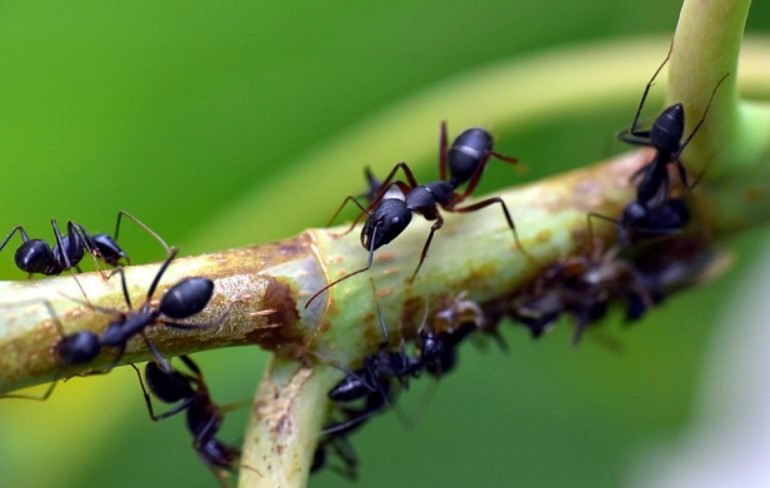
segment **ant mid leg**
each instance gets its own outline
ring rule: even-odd
[[[634,117],[631,127],[620,132],[618,136],[621,140],[627,143],[637,145],[651,145],[649,131],[638,131],[638,125],[639,119],[650,90],[653,85],[655,80],[660,72],[669,60],[673,49],[673,39],[665,58],[645,87],[644,91]]]
[[[423,246],[418,264],[410,278],[407,281],[407,283],[412,283],[419,271],[427,255],[431,243],[435,233],[438,230],[443,226],[444,221],[440,214],[437,214],[437,219],[432,225],[428,236]]]
[[[466,213],[473,212],[494,204],[499,203],[506,219],[508,225],[512,232],[517,249],[531,260],[536,260],[524,247],[521,242],[516,228],[507,206],[500,196],[492,198],[486,199],[468,206],[460,208],[452,208],[450,211],[460,213]]]

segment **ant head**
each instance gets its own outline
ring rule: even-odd
[[[410,222],[412,217],[411,213],[408,209],[404,201],[397,199],[386,199],[381,201],[380,205],[371,213],[367,219],[361,233],[361,243],[364,248],[375,250],[391,241],[403,232]]]
[[[175,370],[168,372],[164,371],[156,362],[150,360],[145,367],[145,378],[148,386],[152,393],[161,400],[167,403],[173,403],[183,399],[191,398],[196,394],[191,384],[196,380]]]
[[[47,275],[58,274],[61,270],[55,260],[54,256],[48,243],[40,239],[31,239],[23,243],[17,250],[15,254],[15,262],[18,268],[29,273],[39,273]]]
[[[182,280],[173,286],[166,292],[161,300],[159,308],[162,314],[175,319],[184,319],[201,312],[207,305],[213,295],[214,285],[213,281],[204,277],[189,277]]]
[[[101,348],[98,335],[90,331],[84,330],[63,337],[55,346],[55,353],[60,363],[65,366],[88,363],[94,359],[99,355]]]
[[[665,109],[655,120],[651,129],[650,136],[650,140],[654,147],[662,152],[675,153],[679,151],[682,137],[684,133],[685,119],[685,115],[682,103],[678,103]]]

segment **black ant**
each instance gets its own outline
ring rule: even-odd
[[[419,185],[406,162],[399,162],[381,184],[379,192],[367,209],[354,196],[348,196],[334,215],[332,222],[349,200],[362,210],[363,214],[357,218],[346,232],[350,232],[363,215],[367,215],[360,237],[362,246],[369,251],[366,266],[338,279],[318,290],[305,304],[305,308],[326,290],[347,279],[371,268],[374,251],[390,242],[401,234],[411,221],[413,213],[421,214],[426,220],[434,222],[423,247],[417,267],[408,281],[413,282],[425,259],[435,232],[443,226],[444,220],[438,208],[449,212],[462,213],[473,212],[494,204],[500,205],[518,248],[523,250],[513,220],[505,203],[500,197],[489,198],[464,207],[456,207],[471,194],[480,180],[483,170],[491,155],[514,164],[518,160],[492,152],[492,138],[486,130],[477,128],[467,130],[454,141],[447,153],[446,146],[446,124],[442,122],[439,155],[439,171],[441,180]],[[387,197],[391,186],[397,187],[404,195],[404,199]],[[403,170],[408,183],[393,179],[399,169]],[[457,187],[465,182],[469,183],[464,192],[458,194]]]
[[[323,434],[331,434],[343,431],[348,431],[354,426],[379,412],[388,405],[393,379],[397,380],[402,388],[407,389],[410,377],[418,377],[422,369],[423,365],[419,358],[414,358],[407,355],[402,345],[401,351],[388,350],[389,342],[387,328],[378,302],[377,313],[381,330],[383,334],[383,341],[379,344],[377,352],[365,357],[363,366],[359,370],[351,371],[341,368],[347,375],[329,390],[327,397],[331,400],[338,403],[348,403],[364,399],[364,406],[360,409],[346,409],[349,418],[344,422],[333,425],[324,430]]]
[[[52,353],[60,368],[64,369],[71,366],[86,364],[97,358],[101,351],[101,346],[98,335],[88,330],[82,330],[69,334],[65,334],[61,323],[51,303],[47,300],[41,300],[50,315],[59,334],[60,338],[52,347]],[[49,388],[40,396],[34,396],[15,394],[2,395],[0,398],[9,398],[28,399],[40,401],[46,400],[52,393],[60,377],[60,373],[56,373],[52,379]],[[16,303],[12,306],[19,306],[23,304]]]
[[[56,243],[52,250],[48,243],[41,239],[30,239],[22,225],[16,226],[5,238],[0,245],[0,252],[17,231],[21,235],[22,243],[15,253],[15,263],[18,268],[30,274],[40,273],[47,276],[56,275],[73,268],[80,272],[79,264],[87,251],[94,259],[98,259],[111,266],[117,266],[122,258],[130,265],[129,257],[116,242],[123,216],[131,220],[157,240],[163,246],[167,253],[171,251],[168,245],[160,236],[143,223],[127,212],[120,211],[117,218],[115,234],[115,238],[103,233],[90,235],[83,226],[72,221],[67,221],[67,233],[63,237],[55,219],[51,220]]]
[[[668,196],[669,181],[668,168],[669,163],[676,165],[680,180],[684,187],[690,190],[697,184],[698,177],[692,186],[688,182],[687,171],[680,159],[682,153],[701,127],[704,122],[716,92],[729,73],[725,74],[717,83],[712,92],[702,115],[691,132],[683,142],[681,141],[684,134],[685,120],[685,112],[682,104],[678,103],[666,108],[655,120],[650,130],[638,130],[638,124],[640,115],[649,92],[657,76],[669,59],[673,48],[673,44],[665,59],[655,72],[646,86],[633,120],[631,127],[622,131],[618,136],[622,141],[630,144],[653,147],[656,151],[654,159],[640,171],[642,178],[637,187],[637,202],[645,206],[657,196],[665,200]]]
[[[196,329],[216,326],[224,320],[228,311],[213,323],[208,324],[184,323],[176,320],[186,319],[203,311],[211,299],[214,289],[213,281],[205,277],[186,277],[168,289],[160,300],[160,304],[155,309],[151,304],[151,300],[162,277],[178,252],[178,248],[172,248],[168,257],[162,264],[149,287],[144,302],[138,310],[134,310],[128,293],[124,270],[119,267],[113,273],[120,273],[123,295],[129,311],[124,312],[114,309],[96,306],[84,301],[86,306],[96,311],[117,316],[116,320],[109,324],[100,337],[100,345],[117,349],[117,353],[112,363],[105,372],[117,366],[125,351],[128,341],[136,335],[140,335],[159,364],[168,365],[165,360],[145,335],[145,328],[159,323],[173,328]]]
[[[225,473],[233,471],[240,456],[240,449],[220,441],[217,437],[223,421],[223,411],[233,407],[220,407],[212,401],[201,371],[195,362],[186,355],[179,356],[192,374],[183,373],[173,368],[168,370],[151,361],[145,365],[145,378],[149,389],[157,398],[166,403],[182,402],[165,412],[155,415],[151,400],[137,367],[131,364],[137,374],[150,418],[154,421],[164,420],[186,409],[186,426],[193,437],[193,448],[201,459],[217,478],[223,486],[229,486]]]
[[[620,219],[615,219],[595,213],[588,214],[589,235],[593,236],[591,221],[592,217],[614,222],[617,228],[618,239],[622,245],[629,246],[634,240],[659,237],[679,233],[689,221],[689,211],[684,201],[676,198],[670,198],[668,164],[675,164],[684,187],[689,190],[693,189],[699,180],[702,172],[691,186],[688,181],[686,169],[680,159],[681,154],[696,134],[704,122],[717,90],[730,73],[725,74],[714,87],[702,116],[684,142],[680,142],[684,134],[685,117],[683,105],[679,103],[666,108],[655,120],[650,130],[640,131],[637,127],[640,115],[650,89],[656,77],[670,58],[671,49],[646,86],[630,129],[626,129],[619,134],[620,139],[630,144],[652,146],[656,151],[654,159],[637,172],[643,178],[637,183],[637,199],[625,207]]]

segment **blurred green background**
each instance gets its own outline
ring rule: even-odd
[[[656,0],[643,3],[585,0],[441,2],[437,1],[345,2],[148,2],[0,2],[0,233],[22,223],[31,234],[52,239],[49,219],[75,219],[93,231],[112,231],[116,211],[126,208],[188,254],[287,237],[324,222],[344,195],[358,191],[360,166],[367,163],[384,173],[395,160],[369,161],[352,152],[328,168],[312,189],[299,188],[267,206],[248,206],[262,192],[286,180],[299,163],[311,165],[316,152],[397,103],[457,76],[496,63],[586,43],[672,33],[678,14],[678,2]],[[361,460],[360,486],[621,486],[631,455],[654,438],[679,432],[688,422],[705,349],[723,303],[729,301],[758,240],[756,233],[729,243],[740,257],[738,266],[721,282],[681,297],[632,330],[606,324],[612,335],[626,344],[619,355],[590,340],[574,351],[565,327],[535,344],[521,328],[503,327],[511,352],[463,348],[462,368],[440,385],[429,402],[430,381],[423,381],[400,405],[408,417],[424,414],[413,428],[405,428],[390,414],[352,438]],[[181,417],[158,424],[150,423],[132,370],[123,367],[106,377],[77,379],[60,386],[46,404],[8,400],[0,403],[0,482],[3,486],[52,487],[217,486],[194,454]],[[493,126],[502,153],[518,155],[529,171],[511,181],[505,168],[492,166],[484,189],[535,179],[621,151],[611,135],[629,122],[647,77],[627,99],[581,115],[568,114],[537,121],[524,130]],[[223,404],[252,396],[266,357],[254,347],[197,354],[215,396]],[[135,228],[125,227],[120,238],[136,262],[159,260],[164,252]],[[751,33],[770,31],[770,5],[757,3],[748,22]],[[247,411],[228,416],[223,438],[239,442]],[[435,174],[435,158],[402,154],[425,178]],[[438,109],[431,124],[412,137],[435,144],[439,121],[447,116]],[[0,276],[7,279],[25,278],[12,268],[12,248],[0,253]],[[316,487],[348,485],[327,471],[310,481]],[[613,77],[613,66],[605,66],[600,76]],[[449,121],[452,136],[463,128]],[[468,115],[483,122],[484,113]]]

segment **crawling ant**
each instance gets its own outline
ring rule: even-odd
[[[147,226],[132,215],[124,211],[119,211],[116,224],[115,238],[106,233],[94,234],[88,233],[83,226],[72,221],[67,221],[67,233],[63,236],[55,219],[51,220],[56,243],[52,249],[46,241],[39,239],[30,239],[22,225],[16,226],[5,238],[0,245],[0,252],[17,231],[23,242],[15,253],[15,264],[21,270],[31,274],[42,274],[48,276],[57,275],[73,268],[80,272],[79,264],[87,251],[93,257],[95,264],[97,259],[111,266],[116,266],[123,260],[130,265],[129,257],[116,242],[118,237],[122,216],[128,218],[153,237],[163,246],[167,253],[171,251],[169,247],[161,237]]]
[[[100,337],[101,346],[117,349],[116,355],[112,363],[104,372],[111,370],[119,363],[131,338],[137,335],[141,336],[158,363],[167,367],[167,363],[145,334],[145,329],[153,325],[160,324],[175,328],[186,329],[196,329],[216,326],[224,320],[228,311],[211,324],[197,323],[184,323],[177,320],[186,319],[203,311],[211,299],[214,288],[213,281],[205,277],[188,277],[181,280],[166,291],[157,307],[153,307],[151,300],[162,277],[178,252],[178,248],[172,248],[169,255],[156,274],[147,292],[144,302],[139,309],[134,310],[128,293],[124,270],[119,267],[113,273],[120,273],[122,290],[128,311],[124,312],[114,309],[96,306],[88,302],[82,302],[88,307],[99,312],[116,316],[115,320],[108,325]]]
[[[46,308],[52,319],[60,338],[52,347],[52,353],[61,370],[71,366],[86,364],[97,358],[101,351],[101,346],[98,335],[88,330],[82,330],[69,334],[65,334],[61,323],[51,303],[47,300],[38,301],[34,303],[42,303]],[[46,391],[40,396],[35,396],[16,394],[1,395],[0,398],[6,398],[29,399],[39,401],[44,401],[51,395],[60,377],[60,373],[56,373]],[[17,302],[11,306],[21,306]]]
[[[617,228],[618,240],[625,246],[629,246],[634,240],[659,237],[679,233],[689,221],[689,211],[684,201],[676,198],[670,198],[668,165],[675,164],[682,184],[688,190],[692,190],[700,179],[701,173],[692,185],[688,182],[686,169],[679,157],[696,134],[704,122],[716,92],[729,73],[725,74],[717,83],[712,91],[704,112],[692,131],[683,142],[685,119],[683,105],[679,103],[666,108],[655,120],[650,130],[639,130],[637,127],[640,115],[650,89],[656,77],[670,58],[671,49],[668,54],[646,86],[631,127],[621,132],[618,137],[626,143],[653,147],[656,151],[654,159],[636,173],[642,176],[637,185],[637,198],[624,209],[620,219],[614,219],[595,213],[588,214],[589,233],[593,235],[591,224],[592,217],[614,222]]]
[[[179,403],[168,411],[158,414],[154,412],[152,402],[137,367],[131,364],[137,374],[150,418],[154,421],[161,421],[185,410],[187,427],[193,437],[193,448],[201,459],[224,487],[229,486],[225,473],[233,471],[240,456],[240,449],[222,442],[216,437],[222,426],[224,411],[233,407],[220,407],[212,401],[201,371],[195,362],[185,354],[179,357],[192,374],[184,373],[172,368],[168,370],[151,361],[146,364],[145,375],[147,386],[154,396],[166,403]]]
[[[435,232],[443,226],[444,220],[438,208],[449,212],[462,213],[473,212],[494,204],[500,205],[518,248],[522,248],[514,222],[504,201],[499,197],[489,198],[464,207],[458,207],[475,189],[491,156],[515,164],[517,160],[492,151],[492,137],[485,129],[476,128],[467,130],[458,137],[447,151],[446,123],[442,121],[439,152],[439,168],[440,180],[420,185],[406,162],[399,162],[382,182],[378,193],[367,209],[353,196],[347,197],[334,215],[332,221],[350,200],[363,212],[352,224],[346,233],[351,231],[363,215],[367,217],[360,236],[361,244],[369,252],[366,265],[330,283],[314,293],[306,303],[305,308],[326,290],[347,279],[371,268],[374,251],[390,242],[401,234],[409,224],[414,213],[422,215],[426,220],[434,222],[423,246],[418,264],[408,281],[412,282],[418,273],[426,257]],[[404,194],[404,199],[387,196],[392,185]],[[400,168],[405,175],[407,183],[393,179]],[[461,193],[457,192],[457,187],[467,182],[467,188]]]
[[[332,434],[336,432],[347,431],[380,411],[388,405],[393,379],[397,380],[402,388],[407,389],[410,377],[418,377],[422,369],[422,363],[419,358],[414,358],[407,355],[403,347],[398,351],[388,350],[389,342],[387,328],[378,302],[377,313],[383,337],[376,353],[365,356],[363,365],[359,370],[351,371],[341,368],[346,372],[346,376],[330,389],[327,396],[330,400],[339,403],[348,403],[364,399],[364,407],[360,409],[347,409],[348,419],[344,422],[333,425],[324,430],[323,434]]]
[[[643,175],[637,187],[637,202],[645,206],[657,196],[664,199],[668,198],[669,177],[668,172],[668,165],[672,164],[676,166],[681,182],[686,189],[691,190],[697,183],[698,177],[691,187],[688,181],[686,168],[680,159],[682,153],[701,127],[704,122],[716,92],[729,73],[725,74],[717,83],[712,92],[702,115],[691,132],[683,142],[685,122],[685,112],[682,104],[678,103],[666,108],[654,121],[650,130],[638,130],[638,124],[640,115],[649,92],[657,76],[669,59],[673,48],[673,44],[665,59],[655,72],[645,88],[630,128],[622,131],[618,136],[622,141],[630,144],[653,147],[656,151],[655,156],[651,162],[639,171]]]

